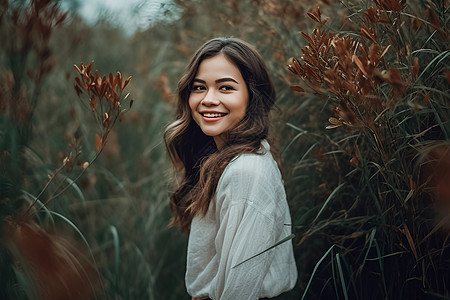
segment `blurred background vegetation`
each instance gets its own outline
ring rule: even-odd
[[[236,36],[255,45],[265,59],[277,90],[278,109],[273,114],[272,136],[279,151],[288,199],[293,219],[294,241],[299,278],[294,290],[284,295],[285,299],[450,299],[450,192],[449,57],[448,38],[449,2],[445,0],[362,0],[304,0],[193,0],[160,1],[148,16],[141,12],[150,2],[142,2],[130,7],[131,14],[109,15],[106,11],[96,19],[82,10],[95,10],[81,1],[2,1],[0,8],[0,299],[7,299],[189,299],[184,284],[186,245],[187,237],[166,226],[170,217],[167,199],[172,187],[170,166],[160,134],[174,115],[176,84],[193,52],[205,41],[216,36]],[[74,89],[76,76],[82,81],[94,78],[91,92]],[[110,83],[119,96],[113,101],[100,91]],[[122,93],[123,81],[130,76],[131,80]],[[148,18],[144,27],[135,18]],[[81,76],[74,67],[74,63],[83,70]],[[124,78],[120,87],[117,71]]]

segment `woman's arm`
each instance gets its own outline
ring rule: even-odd
[[[253,207],[246,207],[243,205],[234,205],[228,209],[228,213],[224,216],[216,240],[216,250],[218,254],[218,271],[211,295],[213,299],[231,299],[235,300],[240,299],[258,299],[260,295],[261,287],[268,270],[273,257],[273,251],[266,252],[243,263],[242,262],[268,248],[275,243],[273,228],[273,223],[265,219],[264,216],[252,211]]]
[[[283,220],[276,203],[277,196],[272,174],[273,170],[264,165],[265,161],[262,157],[253,155],[244,159],[238,159],[230,169],[224,175],[224,179],[218,187],[217,196],[217,219],[219,223],[219,227],[215,242],[216,251],[218,256],[218,271],[211,289],[211,299],[249,300],[259,299],[262,285],[273,259],[274,251],[270,250],[243,263],[247,259],[267,249],[275,243],[281,233],[283,226]]]

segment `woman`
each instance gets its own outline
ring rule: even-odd
[[[182,231],[189,232],[186,280],[187,292],[195,299],[223,299],[244,300],[275,297],[293,288],[297,278],[297,274],[291,241],[285,242],[267,251],[270,247],[291,234],[291,220],[279,169],[271,154],[267,139],[269,124],[269,112],[275,101],[275,91],[262,58],[252,46],[238,39],[230,38],[216,38],[207,42],[195,53],[178,85],[178,108],[175,122],[169,125],[164,134],[167,148],[172,161],[182,176],[178,188],[171,197],[170,202],[173,215],[171,224],[180,227]]]

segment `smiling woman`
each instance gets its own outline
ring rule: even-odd
[[[190,232],[187,257],[186,286],[189,294],[195,299],[254,299],[277,296],[293,288],[298,277],[291,242],[281,242],[291,236],[291,219],[279,168],[272,156],[267,140],[269,124],[269,112],[275,101],[275,92],[262,57],[252,46],[238,39],[217,38],[205,43],[194,55],[178,85],[178,108],[176,120],[167,127],[164,135],[169,155],[183,180],[171,197],[170,202],[173,215],[171,224],[178,226],[185,232]]]
[[[193,84],[192,91],[189,98],[189,104],[193,118],[205,135],[213,137],[218,148],[222,148],[226,140],[226,133],[236,125],[245,115],[248,102],[248,90],[245,82],[238,68],[222,54],[206,59],[200,64],[198,72]]]

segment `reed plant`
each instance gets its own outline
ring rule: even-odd
[[[328,125],[319,131],[309,124],[289,124],[310,146],[296,163],[294,174],[313,173],[313,178],[305,180],[306,184],[315,183],[319,190],[302,193],[315,201],[299,199],[298,205],[304,205],[301,224],[297,224],[301,239],[299,243],[300,262],[307,259],[302,250],[320,249],[322,254],[315,257],[315,265],[309,265],[309,278],[303,277],[301,299],[446,299],[450,294],[449,194],[444,186],[450,186],[448,168],[450,148],[449,137],[449,90],[448,1],[419,1],[415,2],[374,0],[370,1],[341,1],[333,6],[335,11],[346,12],[338,22],[323,17],[320,7],[307,13],[318,26],[310,33],[300,32],[307,45],[301,48],[302,57],[290,59],[288,69],[301,81],[290,87],[302,95],[299,99],[309,103],[314,114],[328,120]],[[327,117],[328,111],[322,107],[330,107],[333,115]]]

